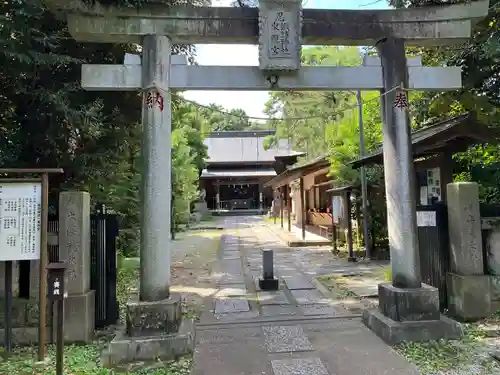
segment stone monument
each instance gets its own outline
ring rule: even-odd
[[[210,210],[209,212],[206,200],[206,190],[202,189],[199,194],[199,198],[197,202],[195,202],[194,207],[194,213],[198,213],[202,216],[210,215]]]
[[[483,248],[479,207],[479,191],[477,183],[469,182],[448,183],[447,189],[448,224],[449,230],[451,270],[447,276],[448,298],[449,313],[461,321],[469,321],[483,318],[491,315],[491,279],[489,275],[485,275],[483,253]]]
[[[95,292],[90,289],[90,278],[91,256],[90,243],[91,239],[90,224],[90,196],[88,192],[70,191],[60,193],[59,200],[59,259],[66,262],[68,266],[67,270],[68,282],[66,288],[68,295],[65,304],[65,340],[69,342],[91,342],[94,336],[95,322]]]

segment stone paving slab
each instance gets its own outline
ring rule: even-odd
[[[258,311],[256,310],[249,310],[251,311],[239,312],[230,313],[214,314],[214,315],[216,319],[222,322],[232,323],[233,322],[237,322],[241,320],[247,320],[258,317],[259,315]]]
[[[263,317],[282,316],[292,316],[296,315],[296,311],[294,307],[289,305],[269,305],[267,306],[262,306],[261,309],[261,314]]]
[[[248,301],[244,299],[229,298],[227,299],[215,299],[215,313],[218,314],[228,313],[243,312],[249,311],[250,309]]]
[[[315,286],[306,277],[300,276],[283,276],[283,279],[285,283],[287,288],[290,290],[302,290],[315,289]]]
[[[419,371],[362,324],[361,319],[337,319],[327,322],[302,324],[304,332],[316,350],[315,354],[319,356],[333,375],[418,375]]]
[[[343,313],[332,306],[326,305],[304,305],[306,306],[301,306],[300,308],[302,312],[305,316],[324,315],[333,317],[334,316],[338,314]]]
[[[283,291],[277,290],[279,291],[261,291],[257,292],[257,297],[258,301],[261,306],[266,305],[284,305],[289,304],[289,302]]]
[[[240,328],[236,330],[232,329],[204,330],[200,330],[196,333],[197,345],[217,345],[223,343],[231,343],[237,341],[243,341],[255,339],[258,340],[263,338],[263,333],[260,327],[249,327],[244,328]]]
[[[265,337],[265,342],[268,353],[292,352],[299,351],[310,351],[314,350],[312,345],[304,333],[302,327],[298,326],[266,326],[262,327]]]
[[[255,342],[255,340],[249,341],[237,342],[215,345],[199,346],[195,349],[194,358],[194,365],[190,375],[274,375],[272,371],[271,365],[267,358],[265,350],[259,342]]]
[[[277,360],[272,360],[271,363],[274,375],[330,375],[325,367],[319,358],[301,358],[297,359]]]
[[[310,305],[329,304],[330,301],[326,298],[319,292],[316,290],[292,290],[291,293],[299,305]]]

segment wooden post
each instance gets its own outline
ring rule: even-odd
[[[47,279],[48,251],[47,241],[48,223],[48,210],[49,206],[48,202],[49,188],[48,173],[42,173],[42,191],[41,214],[40,252],[39,271],[39,325],[38,329],[39,337],[38,360],[42,362],[45,358],[46,331],[47,319],[46,315],[47,307]]]
[[[291,232],[291,199],[290,194],[291,190],[289,186],[290,185],[286,185],[286,191],[285,189],[286,194],[285,196],[287,201],[287,205],[288,225],[288,231]]]
[[[301,220],[302,236],[302,240],[305,240],[306,228],[306,211],[304,195],[305,195],[304,186],[304,180],[302,176],[300,179],[300,192],[301,212]]]
[[[346,191],[344,195],[346,201],[344,206],[345,208],[345,215],[347,222],[347,237],[348,257],[348,261],[351,262],[356,262],[356,257],[354,256],[353,249],[353,237],[352,228],[351,213],[352,207],[350,197],[350,191]]]
[[[280,215],[281,227],[283,230],[284,224],[284,193],[285,189],[283,185],[279,188],[280,196],[279,194],[280,204]]]
[[[360,203],[358,199],[357,198],[355,203],[356,219],[357,225],[356,240],[357,248],[359,251],[360,245],[360,240],[361,220],[361,214]],[[365,247],[366,249],[366,244]]]

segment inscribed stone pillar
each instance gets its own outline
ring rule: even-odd
[[[484,274],[484,270],[481,225],[479,206],[479,197],[478,184],[471,182],[459,182],[447,184],[447,193],[448,219],[451,266],[451,271],[447,276],[447,284],[449,304],[449,312],[460,320],[465,321],[480,319],[487,316],[491,313],[491,277]]]
[[[480,217],[478,184],[471,182],[459,182],[447,184],[447,192],[448,218],[450,249],[451,271],[463,275],[480,275],[484,274],[484,267]]]
[[[90,199],[89,193],[83,192],[61,192],[59,199],[59,256],[60,260],[68,262],[68,266],[67,270],[68,280],[67,290],[68,294],[81,294],[87,292],[90,288]]]
[[[66,289],[68,293],[65,310],[65,341],[70,342],[90,342],[93,338],[95,323],[95,292],[90,289],[91,257],[90,202],[90,197],[87,192],[74,191],[70,192],[62,192],[59,197],[59,259],[67,263],[68,284]],[[54,313],[54,323],[57,318]]]
[[[142,177],[141,200],[142,205],[141,216],[140,280],[140,300],[153,302],[169,298],[171,256],[171,113],[170,96],[168,91],[169,81],[171,44],[166,36],[148,35],[144,38],[142,50],[142,81],[144,86],[142,124],[143,122],[142,151],[143,173]]]
[[[393,285],[402,288],[419,288],[421,284],[416,217],[416,208],[413,159],[411,143],[411,130],[408,109],[408,97],[406,91],[394,88],[399,86],[408,87],[408,75],[407,62],[403,40],[392,38],[385,38],[376,45],[381,60],[384,88],[382,99],[383,127],[383,155],[384,163],[388,229],[392,271]]]

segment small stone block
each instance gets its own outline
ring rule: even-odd
[[[286,352],[309,351],[315,350],[312,345],[304,333],[301,326],[264,326],[262,327],[265,337],[265,343],[268,353],[281,353]]]
[[[276,278],[268,279],[259,278],[259,285],[260,289],[265,291],[268,290],[278,290],[279,288],[279,279]]]
[[[396,287],[389,283],[379,284],[378,290],[379,298],[379,307],[381,312],[392,320],[399,321],[439,320],[440,315],[439,304],[439,293],[438,289],[427,285],[423,283],[421,288],[411,288],[405,289]]]
[[[140,337],[174,333],[178,331],[182,318],[182,314],[181,295],[177,293],[172,293],[168,299],[160,301],[150,302],[129,302],[126,307],[126,332],[129,337]]]
[[[264,291],[262,292],[258,292],[257,295],[258,301],[261,306],[264,305],[285,305],[289,303],[283,291],[276,291],[272,292],[268,291]]]
[[[238,312],[246,312],[250,310],[248,301],[245,299],[228,298],[230,299],[219,299],[215,301],[215,314],[235,313]]]
[[[327,370],[319,358],[300,358],[298,359],[274,360],[271,361],[271,365],[273,370],[274,375],[329,375]]]
[[[377,309],[364,310],[362,319],[364,324],[389,345],[394,345],[404,342],[421,342],[438,340],[442,339],[449,340],[457,339],[463,336],[463,330],[461,324],[453,320],[441,315],[439,320],[403,321],[395,321],[389,318]]]
[[[146,337],[127,337],[126,332],[119,332],[116,336],[110,343],[107,349],[103,353],[101,360],[105,367],[111,367],[120,364],[143,361],[172,360],[181,356],[193,353],[195,342],[195,329],[194,320],[190,319],[183,319],[177,332],[175,333]]]
[[[274,277],[274,269],[273,271],[274,265],[274,254],[272,250],[263,250],[262,254],[263,276],[264,279],[273,279]]]
[[[491,277],[488,275],[477,275],[465,276],[452,273],[447,273],[448,304],[450,314],[455,318],[461,321],[472,321],[487,317],[491,314],[492,309],[491,302],[492,298],[491,285]]]

